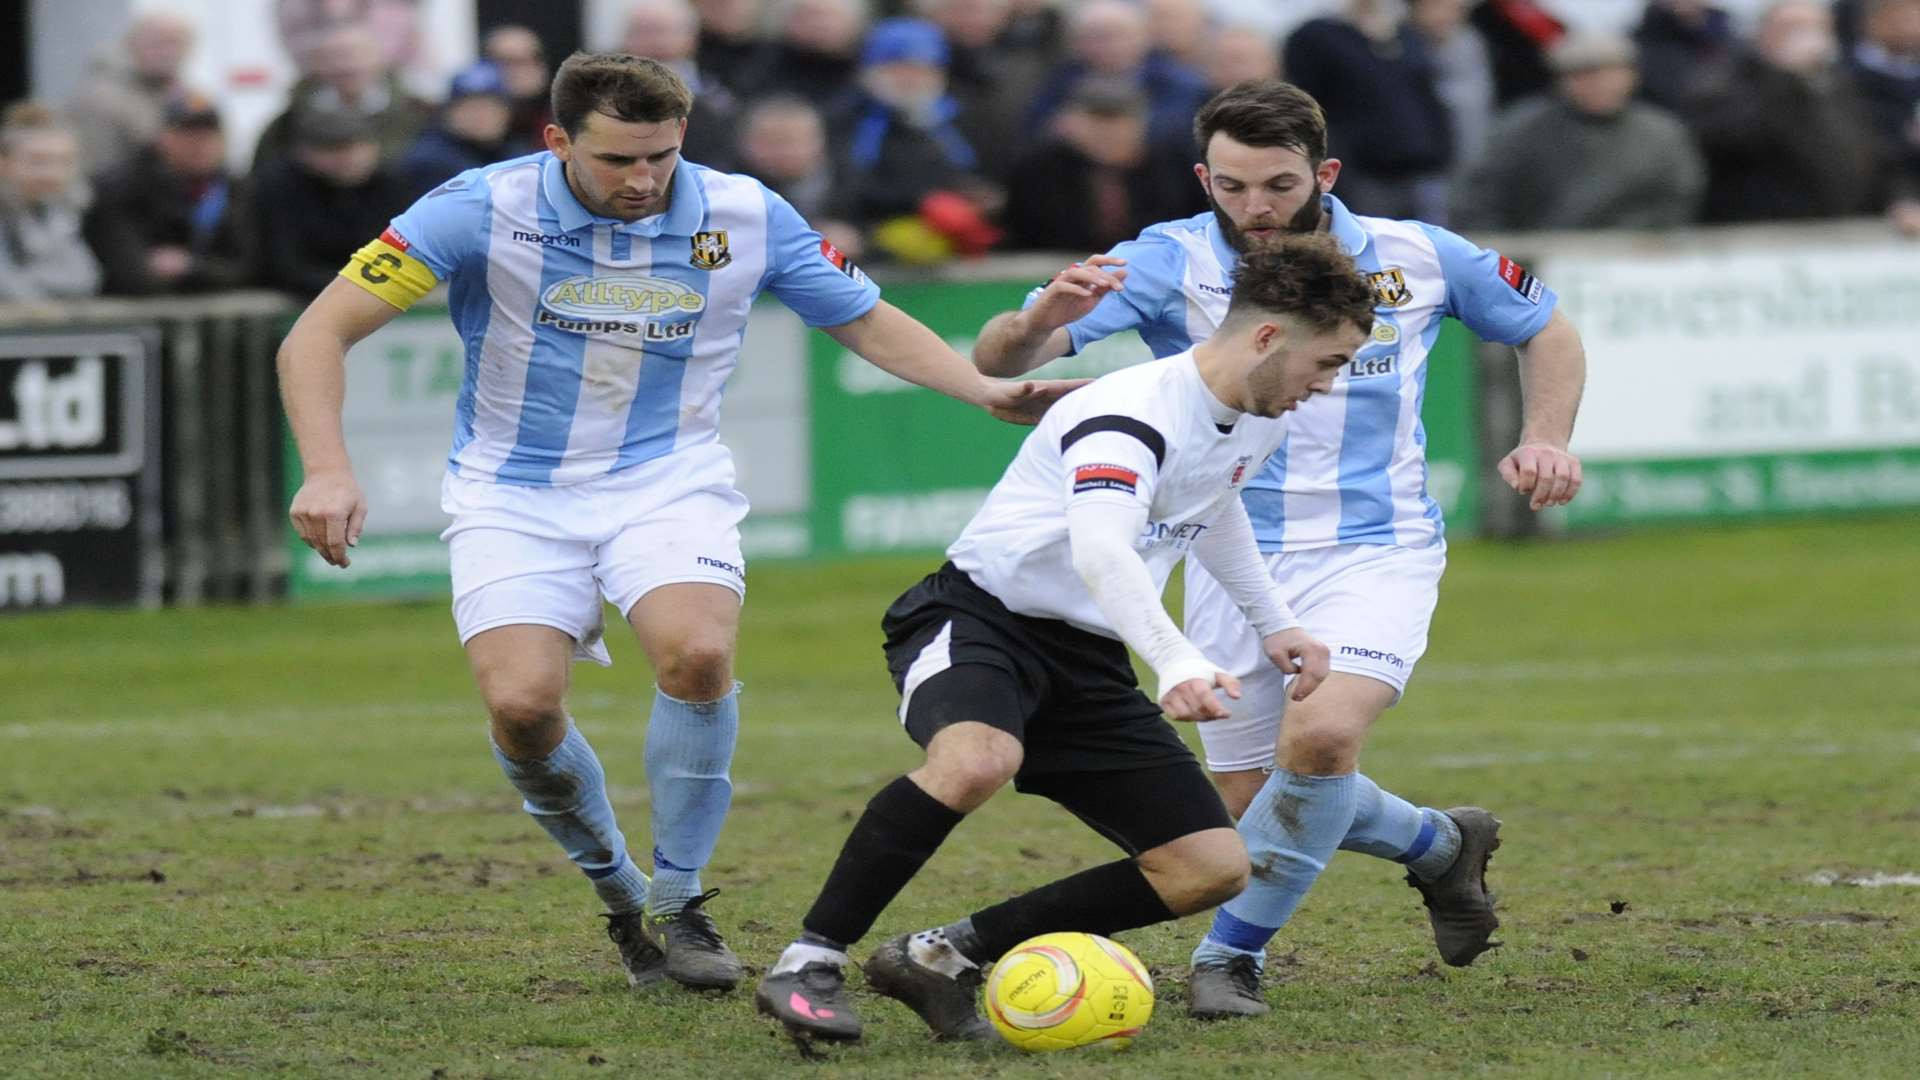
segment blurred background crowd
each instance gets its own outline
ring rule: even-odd
[[[1781,0],[1730,11],[1707,0],[1655,0],[1621,33],[1568,26],[1555,5],[1522,0],[1327,0],[1302,6],[1275,0],[632,0],[618,5],[615,40],[584,43],[653,57],[677,69],[697,92],[685,156],[708,166],[752,174],[782,194],[841,247],[871,261],[935,262],[1002,250],[1095,251],[1132,236],[1148,223],[1204,211],[1189,126],[1195,110],[1212,92],[1246,78],[1283,76],[1323,102],[1343,170],[1336,191],[1357,213],[1424,219],[1468,232],[1550,229],[1628,229],[1884,215],[1890,228],[1920,236],[1920,0]],[[540,149],[556,43],[532,27],[494,21],[476,44],[477,60],[427,86],[394,60],[393,41],[411,32],[406,1],[278,0],[280,33],[298,74],[283,109],[250,147],[232,146],[216,89],[187,84],[196,26],[184,16],[149,9],[109,42],[70,97],[10,103],[0,126],[0,301],[203,292],[258,285],[311,295],[398,210],[459,171]]]

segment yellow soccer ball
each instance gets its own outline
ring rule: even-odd
[[[1037,936],[1016,947],[998,961],[986,982],[986,1003],[992,1024],[1007,1041],[1023,1051],[1042,1052],[1094,1046],[1123,1050],[1142,1031],[1153,1010],[1154,989],[1145,967],[1129,949],[1106,938],[1086,933],[1066,932]]]

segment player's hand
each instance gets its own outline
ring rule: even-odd
[[[1093,255],[1083,262],[1074,264],[1057,274],[1024,313],[1032,326],[1050,332],[1086,316],[1110,293],[1122,291],[1127,273],[1124,259],[1108,255]]]
[[[1582,485],[1582,471],[1579,459],[1564,448],[1536,442],[1520,444],[1499,462],[1498,469],[1503,479],[1518,493],[1529,497],[1531,509],[1537,511],[1547,507],[1567,505],[1575,496]]]
[[[292,500],[289,517],[302,541],[319,553],[330,564],[344,569],[350,564],[346,549],[358,543],[367,511],[367,503],[359,486],[350,471],[309,474]]]
[[[1164,712],[1170,719],[1181,722],[1201,722],[1228,718],[1231,713],[1213,692],[1217,688],[1236,701],[1241,697],[1241,684],[1235,677],[1225,672],[1216,671],[1210,681],[1198,678],[1190,679],[1176,685],[1163,696],[1160,702]]]
[[[989,380],[980,404],[996,418],[1006,422],[1030,426],[1038,423],[1048,409],[1063,396],[1091,381],[1087,379],[1012,381]]]
[[[1262,640],[1262,647],[1270,662],[1285,673],[1297,676],[1294,680],[1290,698],[1294,701],[1303,701],[1323,683],[1330,671],[1330,651],[1327,646],[1298,627],[1266,636]]]

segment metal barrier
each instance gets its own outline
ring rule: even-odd
[[[57,346],[74,332],[124,332],[157,346],[158,436],[157,484],[162,522],[156,552],[144,552],[157,580],[140,600],[192,605],[210,601],[264,601],[277,596],[287,571],[280,443],[282,426],[274,367],[274,350],[301,305],[277,293],[242,292],[219,295],[142,300],[90,300],[28,305],[0,305],[0,342]]]

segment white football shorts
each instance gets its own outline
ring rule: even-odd
[[[1397,701],[1427,645],[1429,628],[1445,566],[1445,543],[1419,549],[1377,544],[1342,545],[1264,556],[1270,573],[1307,631],[1330,647],[1332,671],[1367,676],[1392,686]],[[1185,631],[1203,654],[1242,681],[1242,698],[1228,702],[1231,717],[1198,725],[1210,771],[1225,772],[1271,767],[1291,679],[1267,660],[1258,637],[1228,595],[1195,559],[1185,562]]]
[[[613,603],[623,617],[641,597],[662,585],[706,582],[730,588],[744,599],[746,570],[737,527],[748,511],[748,499],[735,489],[732,456],[722,445],[708,443],[572,486],[535,487],[471,480],[448,474],[442,481],[442,507],[454,520],[441,536],[450,546],[454,617],[462,645],[482,631],[515,623],[551,626],[575,637],[575,659],[612,663],[603,641],[603,601]]]

